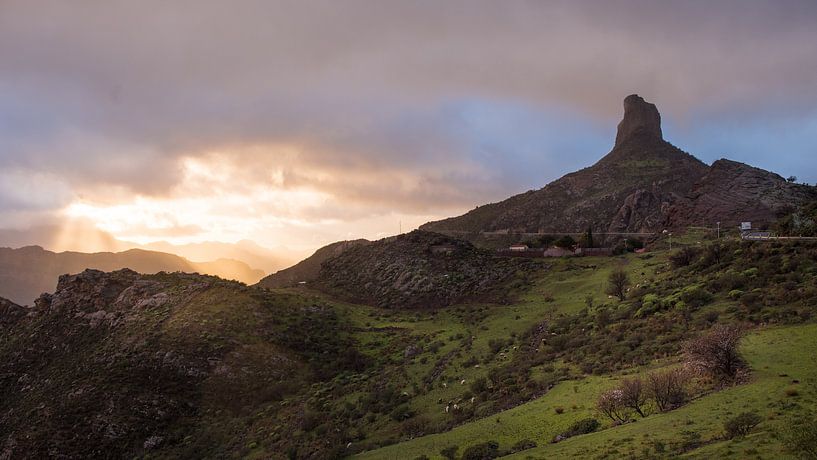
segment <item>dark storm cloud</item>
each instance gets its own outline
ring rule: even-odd
[[[395,1],[73,1],[3,0],[0,4],[0,167],[22,174],[54,174],[80,194],[100,185],[114,185],[145,194],[166,195],[181,179],[180,159],[216,148],[263,144],[299,145],[301,153],[288,176],[290,185],[307,183],[350,200],[431,212],[442,207],[466,206],[543,184],[573,167],[592,163],[610,147],[623,96],[637,91],[658,105],[663,114],[681,126],[698,126],[690,118],[716,123],[753,113],[785,113],[790,119],[814,114],[817,101],[817,6],[813,1],[731,1],[711,2],[601,1],[597,2]],[[539,136],[534,125],[506,122],[521,116],[566,128]],[[275,167],[283,161],[271,150],[254,154],[254,165]],[[800,160],[807,138],[790,140],[792,163]],[[332,180],[317,180],[301,171],[318,169],[332,174]],[[410,185],[393,186],[397,177],[414,177]],[[565,155],[567,141],[586,149]],[[559,124],[562,117],[574,121],[574,130]],[[383,180],[352,181],[363,174]],[[473,129],[473,114],[479,114],[479,129]],[[13,206],[16,201],[5,198],[0,206]]]

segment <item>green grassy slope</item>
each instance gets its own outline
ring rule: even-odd
[[[552,438],[580,418],[596,415],[591,404],[601,389],[611,386],[615,377],[592,377],[576,381],[564,381],[544,396],[532,402],[456,428],[448,432],[420,438],[359,455],[360,459],[411,459],[423,455],[440,459],[439,450],[453,445],[465,447],[490,439],[506,448],[523,439],[533,439],[540,447],[515,454],[507,458],[607,458],[663,456],[677,456],[685,449],[690,449],[685,455],[692,458],[789,458],[776,431],[800,409],[814,407],[817,396],[817,324],[760,330],[744,339],[742,349],[754,372],[750,383],[705,396],[684,407],[668,413],[651,415],[634,423],[606,429],[596,433],[575,437],[556,444],[548,444]],[[756,411],[765,418],[753,435],[741,440],[721,441],[724,420],[743,411]],[[786,396],[785,389],[797,387],[799,396]],[[555,407],[565,407],[565,414],[556,414]],[[700,447],[692,448],[698,442]]]

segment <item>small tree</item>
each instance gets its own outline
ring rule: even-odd
[[[786,179],[788,183],[793,183],[797,181],[797,177],[793,175],[791,176],[790,176]]]
[[[659,411],[664,412],[674,409],[684,404],[688,398],[686,387],[689,379],[688,373],[681,369],[672,369],[670,370],[653,372],[647,375],[647,392],[654,402]]]
[[[624,300],[629,283],[629,278],[626,272],[622,269],[616,269],[608,276],[608,286],[607,293],[617,297],[621,300]]]
[[[735,325],[718,324],[714,326],[706,333],[685,343],[683,349],[689,364],[698,371],[708,374],[720,380],[730,380],[735,378],[740,370],[746,365],[738,350],[738,344],[743,335],[743,330]]]
[[[582,239],[582,243],[583,247],[589,248],[593,248],[594,247],[594,243],[592,230],[592,226],[589,226]]]
[[[635,377],[633,378],[625,378],[621,383],[620,387],[622,403],[624,406],[633,410],[643,418],[646,416],[643,409],[648,399],[648,395],[645,389],[641,377]]]
[[[596,407],[599,412],[608,417],[615,422],[623,423],[629,420],[629,416],[627,408],[623,400],[623,392],[618,388],[615,388],[602,392],[597,400]]]

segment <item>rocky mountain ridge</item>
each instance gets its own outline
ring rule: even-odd
[[[323,261],[316,276],[307,285],[343,299],[388,308],[432,308],[448,305],[469,299],[489,299],[502,301],[503,295],[503,285],[521,270],[525,270],[536,263],[529,260],[496,257],[493,252],[477,248],[467,241],[419,230],[373,242],[354,245]]]
[[[304,410],[302,394],[312,383],[329,380],[342,371],[360,371],[366,363],[346,334],[348,327],[330,306],[298,296],[269,292],[209,276],[182,273],[141,275],[129,269],[108,273],[88,269],[76,275],[60,276],[56,292],[40,296],[33,307],[25,308],[0,299],[0,447],[0,458],[128,458],[158,455],[162,458],[223,458],[249,452],[245,447],[260,427],[274,426],[280,432],[263,437],[272,452],[282,452],[285,445],[298,444],[301,458],[322,458],[317,452],[333,438],[332,445],[343,445],[333,431],[317,441],[312,437],[298,438]],[[243,420],[249,413],[257,426],[253,427]]]
[[[564,232],[581,232],[591,227],[597,232],[651,232],[694,225],[713,226],[717,220],[725,226],[747,221],[770,223],[807,200],[817,198],[816,188],[789,183],[778,175],[734,161],[720,160],[709,166],[663,139],[660,114],[655,106],[635,94],[624,99],[624,118],[619,122],[614,148],[594,165],[566,175],[538,190],[517,195],[500,202],[481,206],[461,216],[427,223],[420,227],[424,230],[467,235],[483,232],[531,233]]]

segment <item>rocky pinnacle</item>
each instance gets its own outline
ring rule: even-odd
[[[626,141],[635,137],[662,140],[661,121],[660,115],[655,105],[646,101],[640,96],[634,94],[626,97],[623,102],[624,108],[624,116],[618,127],[615,145],[617,147],[621,145]]]

